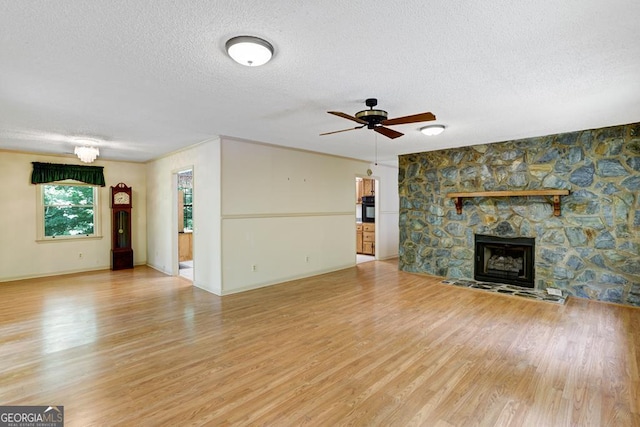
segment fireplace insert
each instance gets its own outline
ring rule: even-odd
[[[475,234],[475,265],[474,276],[476,280],[495,283],[506,283],[530,288],[534,288],[534,267],[535,239],[524,237],[508,238]]]

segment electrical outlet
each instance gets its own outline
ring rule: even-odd
[[[558,296],[562,296],[562,290],[555,288],[546,288],[548,294],[551,295]]]
[[[309,263],[310,259],[309,255],[308,257],[307,255],[305,258],[306,263]]]
[[[256,272],[257,270],[257,265],[253,264],[252,266],[251,264],[251,270],[252,272]]]
[[[78,255],[78,258],[81,259],[83,258],[83,254],[81,251]]]

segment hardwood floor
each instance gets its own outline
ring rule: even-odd
[[[220,298],[194,287],[185,279],[169,277],[145,267],[114,272],[98,272],[14,282],[0,283],[0,405],[64,405],[66,426],[121,425],[250,425],[291,426],[295,425],[558,426],[640,426],[640,309],[572,298],[565,306],[438,284],[441,279],[398,272],[396,263],[375,261],[337,272]]]

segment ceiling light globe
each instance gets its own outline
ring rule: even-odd
[[[273,46],[268,42],[259,38],[251,36],[238,36],[227,41],[226,46],[227,52],[231,58],[240,64],[247,66],[258,66],[266,64],[271,58],[274,52]]]
[[[430,136],[435,136],[440,134],[445,131],[445,126],[443,125],[431,125],[423,127],[419,130],[425,135]]]

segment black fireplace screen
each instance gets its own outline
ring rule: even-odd
[[[474,277],[476,280],[497,283],[507,283],[525,287],[534,288],[534,268],[535,238],[508,238],[476,234],[475,239],[475,273]]]

